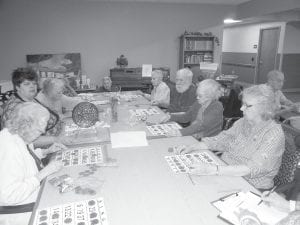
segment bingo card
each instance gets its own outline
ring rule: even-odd
[[[61,160],[63,162],[63,166],[67,167],[70,166],[81,165],[90,164],[103,163],[104,159],[103,158],[103,154],[102,149],[103,151],[104,146],[86,146],[84,147],[79,147],[60,152],[57,153],[55,157],[56,160],[59,161]]]
[[[181,155],[165,156],[165,158],[168,164],[173,171],[173,172],[177,174],[180,173],[185,173],[189,172],[189,165],[193,164],[194,163],[201,162],[214,164],[218,164],[209,154],[205,152],[203,152],[199,153],[187,154]]]
[[[134,115],[138,117],[147,116],[152,115],[159,114],[159,111],[156,109],[151,107],[147,109],[131,109],[129,110],[131,115]]]
[[[106,210],[105,211],[104,203],[102,198],[96,198],[98,199],[93,199],[82,201],[75,202],[62,205],[55,206],[43,209],[37,211],[35,216],[34,225],[97,225],[108,225]]]
[[[176,130],[181,129],[181,126],[179,124],[175,123],[169,123],[167,124],[159,124],[148,126],[147,127],[147,128],[150,132],[152,135],[157,136],[162,135],[166,135],[167,132],[171,130]]]

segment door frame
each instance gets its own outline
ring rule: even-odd
[[[259,64],[260,61],[262,44],[261,45],[262,39],[262,32],[265,30],[270,30],[275,28],[279,30],[278,39],[276,49],[277,50],[276,53],[274,65],[276,66],[276,62],[278,55],[278,51],[280,38],[281,30],[281,26],[275,26],[273,27],[261,28],[259,34],[258,50],[256,60],[256,64],[254,80],[254,84],[257,84],[258,80]],[[280,57],[279,62],[278,69],[280,69],[281,61],[280,63],[281,59]]]

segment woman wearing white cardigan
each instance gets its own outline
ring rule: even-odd
[[[0,166],[0,175],[1,179],[0,186],[0,224],[10,225],[22,225],[28,224],[34,202],[35,202],[39,191],[40,183],[45,177],[57,171],[61,168],[61,163],[53,162],[43,168],[40,160],[35,153],[31,143],[41,135],[45,130],[49,116],[49,112],[43,107],[36,103],[30,102],[26,102],[16,106],[5,123],[5,127],[0,133],[0,157],[1,161]],[[56,151],[64,146],[54,145],[49,148],[43,150],[43,154]]]

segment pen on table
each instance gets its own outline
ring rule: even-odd
[[[190,180],[193,185],[195,185],[195,184],[190,174],[191,173],[187,173]]]
[[[272,193],[273,193],[278,186],[275,185],[265,196],[267,197]],[[257,204],[259,205],[264,201],[262,200]]]

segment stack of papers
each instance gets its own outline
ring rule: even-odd
[[[234,225],[241,225],[244,219],[252,220],[256,222],[258,221],[262,224],[270,225],[277,224],[281,220],[288,215],[288,213],[280,211],[273,207],[268,206],[264,202],[260,204],[258,203],[261,201],[261,197],[251,192],[238,192],[240,193],[235,193],[224,197],[212,203],[220,212],[219,217]]]

